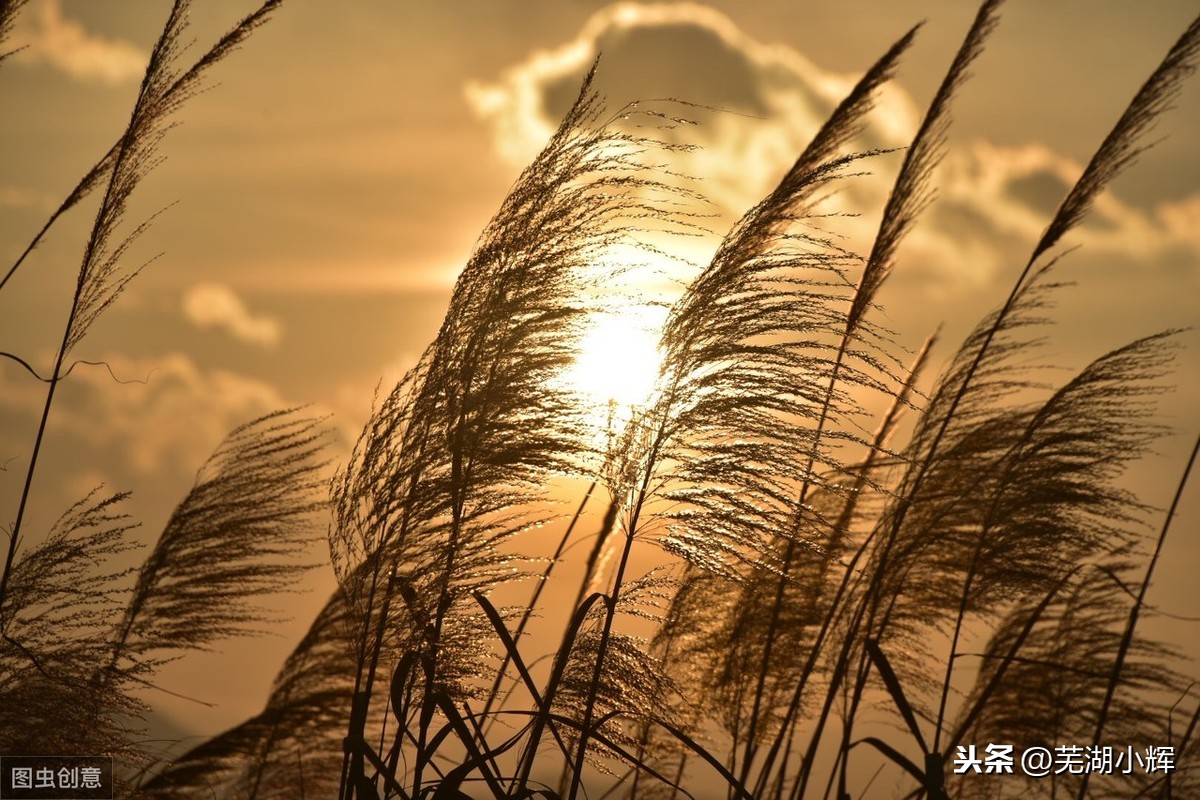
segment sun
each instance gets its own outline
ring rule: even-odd
[[[582,403],[595,413],[609,419],[614,415],[618,418],[627,418],[634,408],[644,405],[652,394],[661,364],[661,356],[658,349],[658,334],[663,315],[658,308],[647,306],[630,306],[616,311],[606,311],[593,314],[580,338],[578,355],[574,363],[564,372],[563,379],[569,389],[578,394]]]
[[[572,394],[586,425],[594,430],[600,442],[624,429],[652,400],[664,358],[658,347],[671,305],[677,298],[678,288],[694,270],[693,263],[683,254],[630,241],[612,244],[592,263],[593,273],[588,276],[585,304],[592,308],[575,333],[575,359],[553,379],[557,389]]]

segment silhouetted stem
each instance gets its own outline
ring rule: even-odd
[[[512,633],[514,645],[518,644],[537,606],[538,601],[574,530],[585,507],[599,482],[593,479],[537,583],[531,597],[526,606],[516,630]],[[504,679],[505,672],[512,659],[511,653],[506,650],[487,699],[479,715],[483,719],[488,720],[483,727],[484,734],[491,729],[492,720],[489,715]],[[580,597],[572,608],[577,607],[582,598]]]
[[[1097,748],[1101,741],[1114,694],[1120,682],[1121,675],[1135,632],[1141,609],[1166,538],[1200,450],[1200,436],[1198,436],[1178,485],[1157,540],[1155,548],[1128,619],[1098,715],[1092,746]],[[1085,771],[1077,796],[1081,800],[1085,800],[1088,783],[1088,771]]]
[[[108,182],[85,248],[70,309],[51,375],[15,518],[9,539],[3,572],[0,576],[0,615],[4,606],[8,582],[15,556],[49,416],[73,332],[83,293],[91,274],[91,268],[100,248],[102,231],[113,222],[112,218],[117,212],[114,194],[117,181],[136,142],[137,126],[143,123],[147,110],[151,81],[162,64],[165,50],[174,34],[174,23],[182,7],[182,0],[175,0],[166,24],[155,45],[129,121],[119,142]],[[5,282],[15,269],[15,265],[4,278]],[[0,616],[0,628],[6,624]]]

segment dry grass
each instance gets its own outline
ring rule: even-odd
[[[409,798],[634,796],[851,797],[867,744],[884,756],[891,781],[910,796],[1188,797],[1197,713],[1176,653],[1136,630],[1170,514],[1149,560],[1139,553],[1152,512],[1119,487],[1122,474],[1163,434],[1152,403],[1170,372],[1175,333],[1153,334],[1097,358],[1061,385],[1033,383],[1029,363],[1040,363],[1061,244],[1106,185],[1129,164],[1200,54],[1200,21],[1194,22],[1143,87],[1053,216],[1003,304],[976,327],[922,397],[928,347],[909,363],[877,320],[876,295],[893,270],[897,247],[929,203],[954,99],[998,18],[999,2],[984,2],[905,156],[868,255],[849,252],[824,232],[821,196],[877,154],[846,150],[917,30],[908,32],[866,73],[770,194],[739,219],[672,308],[662,332],[663,365],[652,397],[620,429],[598,438],[577,398],[555,379],[575,358],[597,266],[612,246],[693,226],[704,212],[699,195],[648,167],[672,146],[624,132],[634,107],[607,117],[587,78],[572,109],[485,229],[455,288],[443,326],[413,371],[382,397],[325,502],[314,499],[321,447],[320,421],[283,411],[238,428],[212,458],[134,578],[101,565],[130,546],[119,496],[92,495],[67,513],[41,545],[23,547],[21,525],[44,428],[71,349],[135,274],[122,259],[132,234],[118,235],[126,200],[152,163],[167,118],[198,80],[275,7],[268,2],[189,70],[175,65],[185,3],[177,2],[156,48],[127,131],[45,226],[94,189],[104,193],[57,358],[0,586],[0,748],[6,752],[88,751],[121,757],[128,796]],[[338,588],[283,668],[261,713],[167,764],[152,764],[133,734],[142,707],[133,693],[170,654],[251,630],[258,614],[250,599],[281,586],[303,567],[287,560],[325,507]],[[1182,768],[1171,776],[1012,778],[984,783],[947,774],[958,744],[992,741],[1024,746],[1116,741],[1173,744]],[[566,476],[592,483],[580,507],[607,495],[599,536],[558,647],[535,656],[525,631],[546,586],[565,582],[556,568],[581,514],[544,567],[520,538],[549,515],[547,486]],[[526,607],[497,608],[494,597],[531,575],[539,583]],[[634,548],[658,546],[664,566],[636,576]],[[52,739],[52,723],[70,717],[88,741]],[[980,653],[963,649],[966,629],[985,633]],[[898,418],[915,413],[912,436],[897,442]],[[1172,723],[1181,697],[1191,723]],[[864,398],[887,410],[870,420]]]

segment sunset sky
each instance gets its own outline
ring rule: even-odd
[[[160,149],[165,160],[139,188],[128,221],[134,224],[170,205],[129,253],[135,263],[157,257],[94,327],[72,358],[108,362],[121,384],[102,367],[78,367],[55,402],[27,529],[33,537],[97,483],[135,492],[131,508],[151,535],[192,483],[196,470],[229,428],[275,408],[305,404],[330,413],[345,441],[365,422],[376,384],[392,385],[435,335],[458,270],[515,178],[558,123],[598,51],[602,55],[597,86],[613,110],[634,99],[678,98],[707,108],[660,104],[665,112],[692,115],[702,124],[667,133],[701,146],[676,166],[698,178],[717,215],[710,223],[716,234],[771,189],[852,82],[913,24],[926,21],[859,144],[893,149],[907,142],[974,15],[974,4],[953,0],[846,0],[648,4],[583,0],[470,0],[448,3],[288,0],[269,23],[212,73],[209,90],[185,106]],[[939,356],[946,357],[982,314],[1000,304],[1060,199],[1125,106],[1196,12],[1195,0],[1131,3],[1112,0],[1012,0],[956,107],[936,201],[904,248],[881,302],[902,346],[914,350],[939,322],[946,325]],[[169,3],[140,0],[30,0],[7,47],[26,48],[0,65],[0,275],[7,270],[50,213],[121,132]],[[1151,137],[1158,143],[1099,200],[1088,223],[1069,235],[1060,278],[1077,284],[1060,292],[1047,354],[1054,364],[1070,368],[1141,335],[1200,323],[1200,79],[1193,79]],[[95,205],[88,203],[65,216],[0,294],[0,346],[49,374]],[[181,666],[186,690],[220,706],[211,710],[171,701],[172,714],[206,731],[233,723],[259,703],[280,658],[333,583],[325,573],[311,579],[318,591],[288,602],[298,621],[247,667],[242,682],[207,687]],[[1174,392],[1161,398],[1162,421],[1178,429],[1130,479],[1148,503],[1167,504],[1200,421],[1200,334],[1183,334]],[[0,528],[12,522],[46,388],[9,361],[0,360]],[[1194,480],[1149,601],[1175,614],[1195,615],[1200,490]],[[849,245],[861,250],[900,158],[893,153],[865,164],[873,172],[835,202],[861,202],[862,220],[846,222]],[[192,59],[256,4],[242,0],[203,0],[194,9]],[[1194,623],[1161,624],[1157,630],[1181,644],[1196,640]],[[684,254],[699,257],[719,240],[713,235]]]

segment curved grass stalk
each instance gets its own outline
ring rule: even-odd
[[[806,465],[802,473],[804,477],[796,504],[796,523],[786,545],[766,637],[747,733],[740,781],[744,784],[748,781],[756,747],[760,712],[785,590],[789,581],[789,571],[796,549],[795,537],[801,526],[806,502],[813,483],[809,478],[814,472],[825,426],[829,421],[837,385],[853,339],[876,290],[883,282],[891,259],[889,254],[869,259],[851,306],[829,375],[827,388],[824,392]],[[872,107],[876,90],[891,77],[901,56],[910,46],[917,29],[913,28],[903,37],[872,67],[833,113],[796,164],[809,168],[833,153],[855,128],[860,118]]]
[[[1101,742],[1115,692],[1120,684],[1124,665],[1132,644],[1141,609],[1164,543],[1200,449],[1200,436],[1194,445],[1167,513],[1134,603],[1130,610],[1128,621],[1124,629],[1113,666],[1106,685],[1104,698],[1101,705],[1092,742],[1093,748]],[[1085,772],[1077,796],[1081,800],[1085,799],[1090,776]]]
[[[931,199],[927,185],[931,172],[939,160],[944,146],[949,110],[954,94],[966,78],[969,66],[980,53],[987,38],[996,25],[999,1],[984,4],[930,106],[907,154],[883,213],[881,225],[847,315],[846,326],[829,379],[816,432],[818,441],[827,419],[834,387],[853,336],[872,304],[874,296],[889,275],[899,243]],[[773,637],[769,635],[759,682],[743,766],[743,781],[748,775],[753,756],[754,724]],[[815,644],[786,715],[793,714],[820,645]],[[758,787],[762,789],[781,740],[783,725],[760,776]],[[805,480],[796,506],[801,514],[812,483]],[[781,604],[786,572],[780,578],[775,608]],[[832,617],[827,615],[820,640]],[[793,545],[789,543],[789,560]]]
[[[993,480],[996,486],[982,514],[959,597],[934,731],[942,731],[958,644],[969,609],[987,603],[971,593],[977,583],[995,584],[991,564],[998,555],[1012,559],[1002,568],[1013,573],[1013,585],[1023,576],[1027,583],[1035,574],[1018,575],[1019,564],[1036,547],[1037,557],[1054,564],[1056,543],[1069,538],[1096,539],[1068,524],[1065,530],[1053,531],[1056,514],[1047,499],[1058,495],[1077,512],[1119,503],[1119,499],[1102,490],[1108,464],[1123,462],[1146,445],[1138,440],[1136,428],[1138,385],[1164,369],[1170,333],[1139,340],[1096,360],[1033,413],[999,461]],[[1028,525],[1039,541],[1023,543],[1006,529],[1021,525],[1020,517],[1030,518]],[[1121,423],[1101,424],[1107,414],[1124,416]],[[1118,407],[1107,398],[1122,397]],[[934,733],[935,749],[941,735]],[[1072,553],[1085,549],[1077,545]]]
[[[847,317],[847,326],[839,352],[838,365],[850,337],[871,306],[876,292],[888,275],[901,240],[931,199],[927,186],[930,174],[940,159],[949,123],[949,110],[955,94],[967,78],[969,67],[980,54],[988,37],[997,25],[1000,0],[990,0],[982,5],[925,115],[899,173],[885,209],[868,261]],[[801,794],[808,775],[813,753],[811,747],[798,782]],[[797,705],[805,681],[801,680],[788,711]],[[811,741],[819,741],[824,713]],[[832,393],[836,371],[828,383]],[[808,662],[813,664],[816,648]],[[852,634],[846,637],[847,642],[852,641]],[[836,687],[830,686],[831,696]]]
[[[1177,93],[1181,82],[1194,68],[1194,62],[1200,50],[1200,18],[1187,30],[1138,93],[1064,200],[1017,280],[1006,301],[989,326],[977,333],[978,340],[973,353],[953,382],[949,401],[944,409],[938,409],[931,435],[921,445],[921,454],[916,463],[916,470],[900,499],[889,523],[893,538],[900,529],[931,468],[936,462],[943,439],[953,423],[966,416],[958,412],[986,357],[991,355],[993,339],[1008,324],[1010,316],[1018,306],[1018,301],[1029,285],[1034,266],[1065,234],[1081,220],[1095,197],[1113,177],[1126,167],[1142,149],[1137,143],[1152,125],[1156,117],[1169,106],[1170,99]],[[861,677],[855,689],[855,708],[865,682]],[[840,675],[840,667],[835,673],[835,678]]]
[[[284,0],[265,0],[258,9],[244,17],[188,69],[175,78],[157,101],[162,107],[162,113],[171,113],[200,89],[206,72],[243,43],[255,29],[265,23],[273,12],[282,4]],[[59,218],[94,190],[111,172],[125,140],[124,135],[95,163],[48,218],[0,280],[1,291]],[[25,0],[4,0],[7,13],[14,13]]]
[[[618,604],[621,598],[621,591],[635,533],[638,529],[639,518],[648,495],[652,471],[647,469],[643,475],[641,484],[624,524],[624,542],[614,578],[611,594],[604,596],[605,614],[599,645],[597,649],[578,740],[568,796],[569,800],[575,800],[579,791],[586,762],[586,750],[592,727],[601,676],[608,650]],[[660,433],[650,451],[647,463],[655,463],[661,439],[661,427]]]
[[[109,245],[135,186],[153,164],[155,148],[161,136],[166,110],[158,105],[164,85],[169,85],[171,69],[179,48],[187,4],[186,0],[175,0],[161,34],[155,44],[129,121],[114,156],[112,171],[85,248],[61,341],[58,347],[8,544],[3,571],[0,575],[0,604],[2,608],[15,555],[21,539],[21,530],[51,409],[67,355],[82,337],[91,321],[114,299],[136,272],[122,274],[117,263],[130,243],[129,237],[114,247]],[[6,622],[0,618],[0,630]]]
[[[775,413],[817,420],[821,415],[805,404],[822,407],[821,397],[798,392],[785,365],[816,370],[834,363],[845,364],[849,351],[842,326],[838,328],[840,347],[830,347],[828,360],[821,357],[822,344],[810,355],[804,352],[812,343],[785,341],[778,345],[758,346],[756,336],[822,334],[840,323],[832,306],[841,298],[830,289],[844,281],[836,262],[851,259],[824,239],[785,233],[788,226],[809,214],[809,198],[819,186],[844,175],[844,168],[860,156],[833,158],[838,148],[857,130],[858,120],[870,106],[875,89],[891,74],[897,59],[912,40],[911,30],[873,67],[818,134],[774,192],[743,217],[726,238],[706,271],[695,281],[673,311],[664,337],[669,385],[655,409],[653,444],[641,459],[642,485],[634,507],[644,503],[651,484],[647,479],[660,460],[659,450],[667,446],[672,461],[684,465],[690,460],[681,447],[692,429],[703,432],[706,418],[732,417],[725,395],[738,396],[739,407],[749,409],[728,424],[731,436],[767,441],[778,434]],[[738,530],[702,538],[700,534],[673,543],[671,548],[703,569],[721,565],[715,558],[736,558],[739,547],[762,553],[753,543],[758,520],[769,521],[767,529],[779,526],[771,517],[796,501],[752,463],[760,461],[785,474],[782,464],[796,463],[796,474],[811,475],[820,436],[803,433],[805,443],[779,442],[779,458],[748,450],[745,477],[764,504],[757,508],[717,488],[722,484],[736,485],[739,477],[705,472],[719,465],[728,470],[737,443],[717,444],[714,434],[703,433],[704,447],[711,448],[695,467],[686,466],[670,477],[675,481],[713,483],[712,495],[679,493],[681,498],[715,521],[706,534],[733,523]],[[778,303],[771,293],[772,271],[793,264],[831,273],[827,283],[782,280],[787,299]],[[864,373],[856,372],[849,378],[856,384],[871,383]],[[758,708],[751,712],[751,729],[758,726]],[[739,351],[751,366],[741,367],[736,360]],[[797,250],[771,252],[782,243]],[[729,456],[721,457],[719,448],[729,449]],[[741,522],[733,515],[748,512]],[[832,390],[824,396],[832,404]],[[816,252],[799,252],[801,246]]]
[[[467,624],[462,600],[474,591],[484,591],[514,574],[497,546],[529,525],[523,514],[541,501],[546,476],[572,472],[580,461],[584,440],[564,397],[549,390],[550,380],[574,355],[571,341],[584,310],[577,302],[577,286],[588,264],[637,229],[640,217],[665,214],[667,220],[683,219],[653,197],[678,197],[679,191],[637,173],[637,156],[652,143],[613,131],[599,119],[589,73],[577,101],[546,148],[519,180],[482,236],[455,289],[447,316],[417,375],[392,396],[370,424],[350,466],[335,486],[340,518],[332,533],[335,549],[347,563],[370,558],[412,597],[408,611],[420,635],[407,646],[422,654],[420,705],[411,791],[419,795],[432,750],[427,735],[441,686],[453,686],[451,697],[465,691],[478,655],[449,645],[455,629]],[[384,637],[361,633],[359,702],[369,704]],[[380,579],[355,587],[367,619],[383,619],[391,598],[378,605]],[[347,787],[361,772],[361,760],[348,767]]]
[[[267,0],[259,10],[246,17],[189,69],[177,75],[174,71],[186,22],[187,0],[176,0],[152,52],[130,119],[120,139],[85,176],[50,218],[0,281],[0,290],[57,219],[103,181],[106,189],[85,247],[73,297],[48,383],[46,399],[41,414],[0,578],[0,604],[5,596],[9,572],[20,541],[20,534],[49,415],[68,353],[83,336],[90,324],[120,293],[141,268],[122,273],[119,262],[134,239],[144,231],[146,223],[138,226],[116,246],[109,244],[123,215],[129,198],[140,179],[157,163],[156,148],[163,134],[167,118],[198,90],[206,71],[236,48],[283,0]]]
[[[781,792],[787,769],[787,757],[790,747],[784,747],[785,733],[790,743],[798,720],[798,714],[804,690],[816,667],[817,661],[824,648],[826,639],[844,608],[843,601],[852,589],[852,580],[862,579],[858,565],[868,551],[874,536],[874,531],[856,549],[853,558],[844,566],[842,578],[825,614],[820,628],[802,668],[778,731],[767,754],[754,789],[755,796],[765,796],[766,784],[776,759],[782,751],[784,757],[776,777],[776,797]],[[879,453],[883,452],[902,411],[906,406],[925,365],[936,339],[934,335],[926,341],[914,362],[905,381],[881,423],[872,446],[868,452],[866,461],[855,470],[855,486],[848,493],[841,513],[834,527],[835,531],[849,531],[861,493],[865,490]]]
[[[485,737],[487,731],[491,729],[492,719],[488,717],[499,694],[506,671],[513,658],[513,652],[520,641],[537,605],[539,599],[553,572],[554,566],[558,563],[577,524],[598,483],[594,479],[590,484],[549,561],[538,579],[533,593],[526,605],[516,629],[512,635],[513,649],[506,648],[502,661],[482,709],[479,713],[480,718],[490,720],[481,732]],[[573,607],[577,607],[583,598],[579,598]]]

